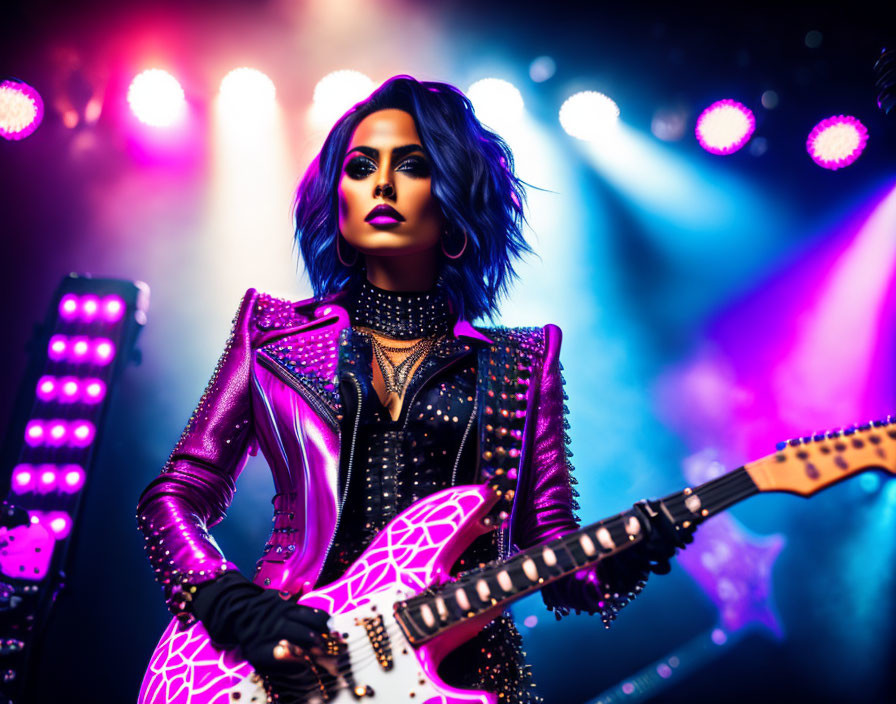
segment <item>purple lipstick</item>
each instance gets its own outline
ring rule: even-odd
[[[364,219],[375,227],[387,227],[397,225],[405,219],[397,210],[390,206],[385,204],[380,204],[373,208]]]

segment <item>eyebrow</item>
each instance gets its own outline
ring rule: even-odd
[[[397,160],[410,153],[417,151],[423,152],[425,155],[425,150],[418,144],[409,144],[393,148],[393,159]],[[380,152],[375,148],[364,146],[358,146],[349,150],[347,156],[356,150],[374,159],[378,159]]]

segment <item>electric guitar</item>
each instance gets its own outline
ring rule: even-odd
[[[339,659],[337,681],[325,699],[319,688],[308,692],[306,704],[328,701],[343,704],[370,697],[382,702],[424,704],[498,704],[498,698],[489,692],[455,689],[441,680],[436,671],[442,659],[499,615],[506,605],[562,577],[622,551],[643,539],[642,526],[634,510],[626,511],[570,534],[515,554],[510,559],[450,579],[449,570],[475,538],[494,528],[492,514],[499,497],[485,485],[449,487],[414,504],[390,522],[340,580],[301,596],[298,603],[330,612],[330,628],[344,635],[345,649]],[[896,416],[882,421],[778,444],[778,451],[699,486],[668,495],[657,506],[678,530],[691,531],[706,519],[759,492],[788,492],[807,497],[863,470],[880,469],[896,474]],[[200,621],[185,629],[175,618],[162,636],[147,668],[138,699],[140,704],[226,704],[267,701],[260,679],[237,652],[215,649]]]

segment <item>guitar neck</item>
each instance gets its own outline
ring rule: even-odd
[[[634,510],[629,510],[546,543],[534,546],[501,563],[491,564],[466,573],[432,593],[425,593],[395,605],[396,618],[412,644],[421,643],[468,619],[483,615],[531,593],[555,581],[622,551],[644,539],[644,528]],[[777,452],[693,488],[688,487],[651,504],[679,530],[691,532],[703,521],[747,498],[761,492],[786,492],[808,496],[865,469],[882,468],[896,474],[896,417],[875,423],[781,443]]]
[[[421,643],[464,621],[515,601],[555,581],[629,548],[644,538],[643,526],[634,510],[629,510],[585,527],[577,531],[520,552],[504,562],[492,564],[466,572],[457,579],[432,593],[426,593],[396,605],[396,616],[412,643]],[[693,489],[688,488],[660,500],[658,508],[681,530],[689,530],[707,518],[758,492],[757,488],[745,469],[741,468]]]

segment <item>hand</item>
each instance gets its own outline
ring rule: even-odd
[[[262,588],[236,572],[230,571],[211,581],[200,586],[192,601],[194,613],[202,622],[213,641],[226,648],[239,647],[243,657],[263,676],[283,675],[312,682],[316,681],[313,656],[327,654],[333,647],[334,638],[327,629],[328,614],[322,610],[310,608],[282,598],[277,591]]]

